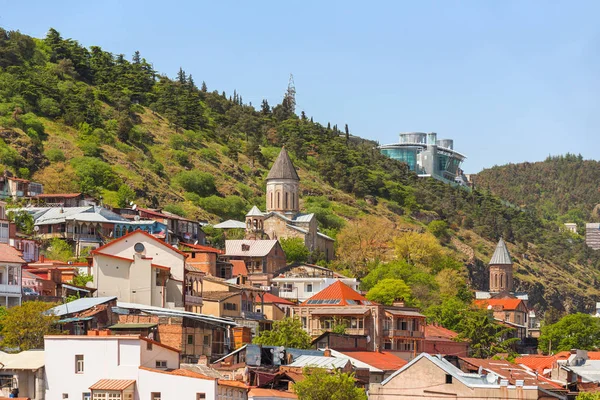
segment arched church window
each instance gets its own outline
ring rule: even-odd
[[[288,194],[286,191],[285,195],[284,204],[284,208],[286,208],[287,210],[288,206]]]
[[[280,206],[280,192],[277,192],[277,207],[279,210]]]

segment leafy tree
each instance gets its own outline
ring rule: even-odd
[[[398,258],[406,260],[407,262],[418,266],[431,267],[436,263],[440,261],[443,255],[443,251],[441,246],[433,235],[428,233],[404,232],[394,239],[395,252]]]
[[[188,216],[187,215],[187,213],[184,208],[181,204],[169,204],[164,207],[164,211],[165,211],[184,217]]]
[[[7,214],[8,219],[13,222],[16,226],[18,231],[27,234],[33,234],[34,222],[32,215],[25,211],[24,210],[14,211],[9,210]]]
[[[185,191],[195,193],[202,197],[210,196],[216,192],[216,189],[213,175],[198,171],[182,171],[175,178],[175,180]]]
[[[448,225],[445,221],[439,220],[434,220],[429,223],[427,227],[427,230],[437,238],[440,239],[440,238],[444,238],[448,236]]]
[[[594,392],[581,392],[577,395],[576,400],[600,400],[600,393]]]
[[[386,305],[392,305],[393,302],[397,300],[404,300],[408,305],[411,301],[411,290],[402,279],[383,279],[378,283],[368,292],[366,297],[370,300]]]
[[[44,314],[56,304],[34,301],[24,302],[21,306],[13,307],[9,309],[5,317],[1,319],[2,331],[2,344],[4,347],[17,348],[22,351],[33,349],[42,349],[44,344],[44,335],[55,334],[60,332],[54,327],[59,318],[57,316]]]
[[[436,304],[428,308],[425,312],[430,322],[434,322],[450,330],[457,331],[460,327],[461,322],[470,311],[468,304],[455,297],[452,297],[444,300],[441,304]]]
[[[367,396],[364,389],[356,387],[356,383],[353,374],[344,373],[339,370],[335,370],[331,372],[324,369],[307,367],[302,371],[306,379],[298,382],[293,385],[294,392],[298,395],[298,400],[366,400]]]
[[[85,287],[86,286],[88,282],[93,282],[93,277],[94,276],[83,273],[74,276],[71,282],[72,284]]]
[[[573,349],[592,350],[600,347],[600,321],[596,318],[588,314],[580,313],[567,315],[554,324],[543,326],[539,340],[539,349],[544,352],[551,351],[561,351]]]
[[[281,238],[280,243],[286,256],[286,260],[288,263],[301,262],[305,262],[309,260],[310,252],[305,245],[304,240],[300,238]]]
[[[72,247],[65,241],[59,238],[54,238],[49,241],[48,246],[44,252],[45,257],[49,259],[63,261],[65,262],[73,259],[74,255]]]
[[[470,301],[471,295],[465,279],[458,271],[451,269],[444,269],[438,273],[435,278],[437,284],[438,284],[440,296],[443,299],[447,299],[457,297],[464,301]]]
[[[121,184],[117,192],[117,199],[118,207],[127,207],[131,201],[135,200],[136,194],[134,190],[130,186],[126,184]]]
[[[282,346],[291,348],[306,349],[311,348],[311,337],[305,332],[299,319],[295,318],[286,318],[274,322],[272,329],[261,331],[259,335],[253,339],[253,343],[255,344],[271,346]]]
[[[514,328],[505,327],[497,323],[494,319],[491,312],[484,310],[475,309],[466,313],[458,325],[459,338],[469,340],[471,348],[472,356],[478,358],[489,358],[499,353],[513,353],[512,345],[518,341],[518,338],[508,338],[509,334]]]

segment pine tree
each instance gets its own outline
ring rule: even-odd
[[[314,123],[313,118],[311,115],[310,122],[313,123]]]
[[[207,90],[207,86],[205,82],[205,81],[203,81],[201,87],[201,91],[205,93],[209,90]]]
[[[197,90],[197,87],[196,87],[191,74],[188,77],[187,81],[188,87],[192,90]]]
[[[185,85],[187,81],[186,75],[184,70],[180,67],[180,69],[177,75],[177,80],[183,85]]]
[[[141,63],[141,59],[140,52],[136,50],[133,56],[132,61],[135,64],[139,64]]]
[[[348,143],[349,139],[349,135],[350,137],[349,130],[348,124],[345,124],[345,130],[346,140]]]
[[[267,115],[270,114],[271,110],[268,101],[265,99],[263,99],[261,105],[261,112],[263,115]]]
[[[234,88],[233,101],[236,104],[238,104],[238,96],[236,91]]]
[[[329,121],[327,125],[327,130],[331,130],[331,124]]]
[[[308,120],[307,119],[305,112],[306,111],[301,111],[301,119],[304,121]]]

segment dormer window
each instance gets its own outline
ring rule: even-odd
[[[250,246],[247,244],[242,244],[241,248],[243,252],[244,251],[248,251],[250,250]]]

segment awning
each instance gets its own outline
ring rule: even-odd
[[[110,379],[109,379],[102,379],[88,388],[94,390],[101,390],[120,391],[124,390],[135,384],[135,380]]]
[[[62,319],[58,321],[56,322],[58,323],[67,323],[83,321],[87,321],[93,319],[93,317],[74,317],[70,318]]]
[[[400,316],[415,317],[426,318],[424,315],[416,311],[404,310],[396,310],[386,309],[385,312],[391,314],[395,316]]]
[[[73,286],[66,284],[64,284],[63,282],[62,287],[73,290],[78,291],[90,293],[90,290],[84,289],[79,287]]]
[[[125,330],[130,329],[146,329],[151,328],[157,326],[157,324],[155,323],[118,323],[107,328],[109,329],[113,329],[117,330],[121,329]]]

